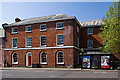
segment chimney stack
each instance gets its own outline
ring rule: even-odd
[[[18,17],[17,19],[16,17],[15,22],[17,22],[21,21]]]
[[[9,24],[5,23],[1,25],[3,26],[3,28],[7,26]]]

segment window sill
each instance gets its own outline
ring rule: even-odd
[[[56,63],[61,65],[65,63]]]
[[[41,47],[46,47],[48,45],[41,45]]]
[[[46,65],[48,63],[39,63],[42,64]]]
[[[65,45],[57,45],[57,47],[60,47]]]
[[[55,28],[58,30],[63,30],[65,28]]]
[[[25,46],[29,48],[29,47],[33,47],[31,46]]]
[[[24,31],[27,33],[31,33],[33,31]]]
[[[94,33],[88,33],[88,35],[92,35]]]
[[[19,48],[17,47],[11,47],[14,48]]]
[[[18,63],[19,62],[14,62],[11,64],[15,65],[13,64],[17,65]]]
[[[18,34],[18,32],[12,32],[12,34]]]
[[[46,29],[44,30],[40,30],[41,32],[44,31],[48,31]]]

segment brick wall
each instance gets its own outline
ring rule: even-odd
[[[81,34],[80,32],[81,36],[81,43],[80,43],[82,48],[87,48],[88,46],[87,47],[88,43],[87,45],[87,40],[93,40],[93,48],[97,48],[101,46],[102,46],[102,40],[99,36],[98,34],[101,32],[99,28],[101,27],[92,27],[93,29],[93,34],[92,35],[88,35],[88,30],[87,32],[88,28],[81,28]],[[90,28],[91,28],[91,27],[90,26]]]
[[[73,29],[72,20],[69,20],[65,21],[58,21],[60,22],[64,22],[64,29],[62,30],[56,30],[56,22],[41,23],[43,24],[47,24],[47,31],[40,31],[40,24],[33,24],[32,27],[32,32],[30,33],[26,33],[25,30],[25,26],[26,26],[28,25],[22,26],[18,26],[18,34],[11,34],[11,29],[12,27],[7,28],[6,33],[7,33],[6,36],[6,41],[7,39],[6,44],[6,48],[12,48],[12,38],[17,38],[18,40],[18,48],[24,48],[25,46],[25,39],[26,37],[30,37],[31,35],[32,39],[32,47],[40,47],[40,36],[45,35],[46,35],[47,39],[47,47],[51,47],[56,46],[56,35],[59,34],[64,34],[64,46],[72,46],[73,44]]]
[[[73,39],[73,33],[74,33],[80,37],[79,34],[78,32],[77,34],[77,30],[76,26],[78,25],[75,21],[76,20],[65,20],[63,21],[57,21],[53,22],[41,23],[42,24],[47,24],[47,31],[40,31],[40,24],[34,24],[30,25],[32,26],[32,32],[28,33],[25,32],[25,26],[29,26],[28,25],[20,26],[14,26],[14,27],[18,27],[18,33],[16,34],[11,34],[11,30],[13,27],[8,27],[6,30],[6,48],[10,49],[11,47],[12,49],[12,38],[17,38],[18,40],[18,48],[24,48],[26,47],[25,43],[26,44],[25,38],[28,37],[32,37],[32,47],[40,47],[40,36],[45,35],[46,35],[47,39],[47,47],[56,47],[56,35],[59,34],[63,34],[64,36],[64,46],[72,46],[74,45],[73,40],[75,40],[74,43],[75,41],[75,46],[78,44],[76,43],[77,37],[74,38],[76,39]],[[74,50],[76,49],[70,48],[62,48],[58,49],[36,49],[38,50],[34,49],[30,50],[31,49],[27,50],[28,49],[24,50],[11,50],[5,51],[6,54],[7,66],[25,66],[26,62],[25,61],[25,56],[27,52],[31,52],[32,54],[32,63],[35,63],[40,64],[40,67],[61,67],[74,66],[74,62],[75,63],[73,59],[77,60],[76,54],[77,52],[74,53]],[[56,62],[56,55],[57,51],[62,51],[64,54],[64,64],[60,65],[57,65]],[[42,51],[46,52],[47,56],[47,64],[41,65],[40,62],[40,52],[42,52]],[[18,64],[12,64],[12,53],[15,52],[18,54]],[[62,30],[57,30],[56,27],[56,23],[59,22],[64,22],[64,29]],[[73,24],[75,26],[73,27]],[[74,28],[75,28],[76,29],[72,29]],[[73,23],[74,21],[74,24]]]

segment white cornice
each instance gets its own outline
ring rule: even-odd
[[[53,49],[66,48],[74,48],[74,46],[58,46],[54,47],[37,47],[25,48],[13,48],[7,49],[7,48],[3,50],[7,50],[5,51],[10,50],[20,50],[33,49]]]

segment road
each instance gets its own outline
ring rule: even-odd
[[[104,70],[100,71],[102,70],[95,70],[97,71],[93,70],[87,70],[73,71],[68,71],[70,70],[66,71],[52,70],[41,70],[37,69],[37,70],[28,69],[26,70],[1,70],[2,72],[2,77],[5,78],[118,78],[118,71],[114,71],[106,70],[102,71]]]

